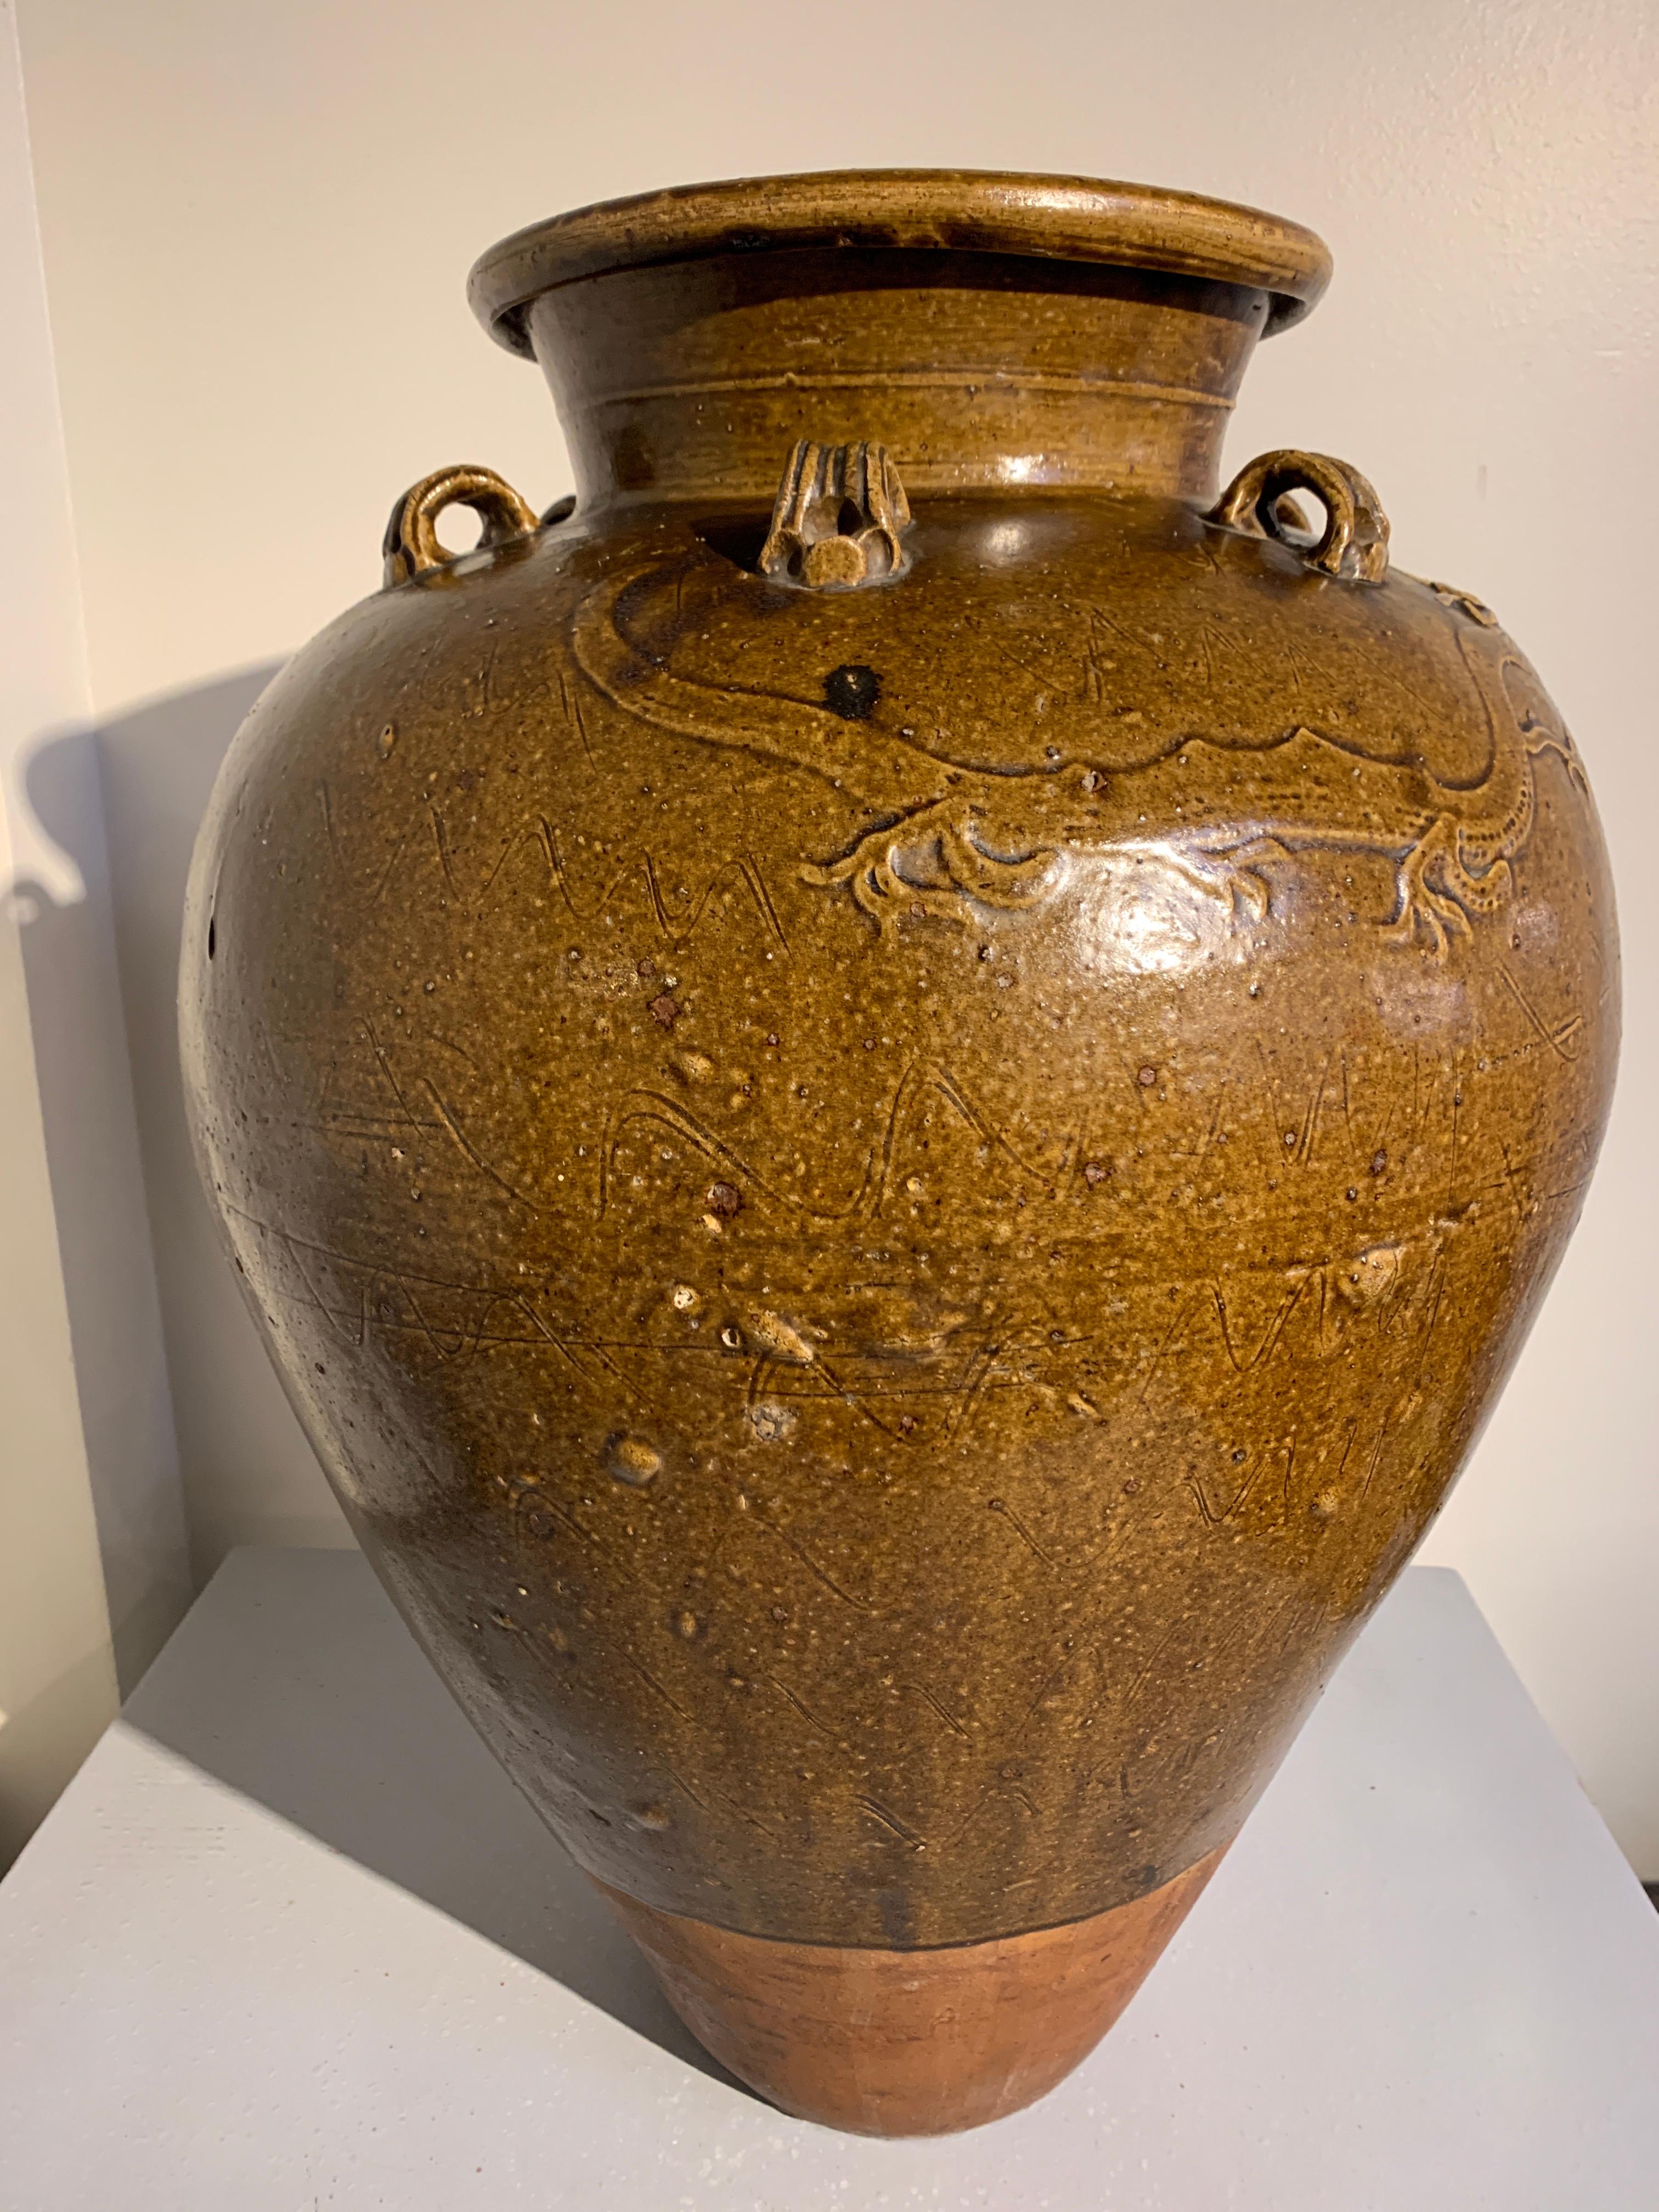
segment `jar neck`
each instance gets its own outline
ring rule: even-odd
[[[534,300],[525,313],[528,336],[552,390],[572,452],[580,501],[588,509],[680,504],[769,509],[794,441],[885,444],[911,496],[955,491],[1067,488],[1144,492],[1207,502],[1215,497],[1225,420],[1270,306],[1266,291],[1161,272],[968,252],[841,249],[732,254],[614,272],[562,285]]]

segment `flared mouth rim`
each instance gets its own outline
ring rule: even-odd
[[[485,252],[469,275],[468,296],[475,314],[500,344],[520,355],[532,355],[524,311],[544,292],[574,282],[632,268],[791,248],[970,252],[1152,270],[1267,292],[1267,335],[1304,317],[1325,290],[1332,270],[1329,249],[1307,228],[1252,207],[1170,189],[1087,178],[972,170],[883,169],[812,173],[697,184],[595,204],[529,225]]]

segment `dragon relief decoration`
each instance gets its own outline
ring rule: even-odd
[[[971,925],[976,909],[1018,913],[1051,901],[1082,858],[1155,859],[1249,921],[1267,914],[1267,862],[1315,853],[1375,858],[1393,871],[1392,905],[1376,918],[1384,942],[1446,956],[1452,941],[1504,906],[1535,817],[1539,758],[1553,754],[1581,792],[1586,787],[1572,739],[1529,665],[1478,599],[1387,568],[1387,525],[1364,477],[1319,455],[1268,455],[1250,465],[1207,516],[1181,510],[1126,572],[1084,547],[1053,590],[1024,604],[988,592],[975,566],[945,548],[913,566],[899,547],[910,511],[885,453],[802,447],[791,458],[758,577],[694,538],[594,588],[575,612],[572,644],[580,669],[614,708],[681,737],[780,763],[830,784],[876,817],[840,851],[800,862],[805,883],[845,892],[884,931],[907,912]],[[998,647],[994,696],[981,673],[962,676],[937,643],[956,631]],[[1273,621],[1285,585],[1325,593],[1321,621],[1289,641]],[[880,673],[884,659],[931,676],[927,690],[899,696]],[[790,625],[787,661],[774,617],[781,589],[813,612]],[[1308,528],[1293,495],[1316,491],[1329,515],[1322,537]],[[860,590],[908,566],[902,590]],[[1206,708],[1223,675],[1229,719]],[[799,672],[821,642],[817,684]],[[1364,704],[1354,698],[1356,665],[1367,678]]]

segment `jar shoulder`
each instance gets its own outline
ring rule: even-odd
[[[910,897],[1006,908],[1078,854],[1166,847],[1206,873],[1244,870],[1263,853],[1352,854],[1398,869],[1401,918],[1432,943],[1504,900],[1511,861],[1542,833],[1579,874],[1605,875],[1600,835],[1575,743],[1526,658],[1473,595],[1395,572],[1373,585],[1312,573],[1293,548],[1215,526],[1175,500],[1075,498],[940,501],[919,507],[906,572],[872,589],[807,590],[755,574],[752,528],[679,518],[613,531],[570,522],[491,554],[469,556],[355,607],[300,653],[258,708],[223,779],[237,805],[303,817],[312,839],[398,840],[432,789],[465,802],[472,781],[507,779],[528,823],[552,807],[611,838],[625,835],[647,787],[654,842],[708,843],[711,811],[762,786],[783,791],[801,842],[790,864],[836,871],[869,912]]]

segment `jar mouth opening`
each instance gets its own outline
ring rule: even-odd
[[[699,184],[596,204],[530,225],[489,249],[471,271],[468,299],[483,326],[508,350],[532,356],[524,311],[549,289],[623,270],[789,249],[906,250],[1027,255],[1034,259],[1125,266],[1237,285],[1268,295],[1267,335],[1298,321],[1322,296],[1332,273],[1329,249],[1304,226],[1248,206],[1164,188],[1084,178],[984,171],[886,169],[825,172]]]

